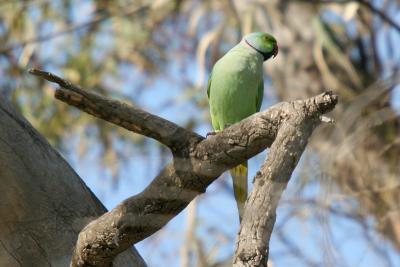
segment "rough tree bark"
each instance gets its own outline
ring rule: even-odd
[[[145,190],[137,195],[127,199],[110,211],[87,225],[79,235],[71,266],[111,266],[113,258],[133,244],[153,234],[181,211],[198,195],[204,192],[209,184],[215,180],[226,170],[255,155],[273,144],[269,157],[256,177],[255,187],[248,200],[254,207],[246,209],[238,240],[239,240],[234,262],[238,266],[264,266],[268,257],[266,249],[275,219],[275,211],[280,196],[307,143],[312,131],[321,121],[322,115],[333,109],[337,102],[337,96],[329,92],[304,100],[280,103],[239,122],[221,132],[206,139],[173,123],[134,107],[86,91],[50,73],[32,69],[30,73],[59,84],[62,87],[56,90],[55,97],[88,113],[137,133],[153,138],[169,147],[174,156],[173,162],[166,166]]]
[[[299,160],[314,129],[321,121],[321,117],[315,116],[315,114],[320,114],[325,107],[316,105],[307,105],[307,101],[294,101],[296,102],[282,104],[281,108],[282,112],[281,116],[286,117],[280,126],[275,139],[270,149],[269,154],[258,173],[254,176],[253,189],[246,202],[244,216],[239,229],[233,266],[237,267],[244,266],[263,266],[267,267],[269,249],[268,245],[276,218],[276,211],[278,204],[280,198],[289,181],[291,175]],[[322,96],[321,100],[325,98],[326,103],[337,100],[332,99],[332,95],[327,94]]]
[[[75,172],[66,162],[28,122],[15,112],[8,102],[0,96],[0,177],[1,181],[0,192],[0,266],[12,267],[17,266],[68,266],[78,233],[89,222],[106,212],[105,208],[86,186]],[[114,262],[116,266],[147,266],[134,248],[119,255]]]

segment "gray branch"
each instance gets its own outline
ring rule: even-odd
[[[71,266],[110,266],[114,257],[131,246],[158,231],[189,204],[197,195],[204,193],[209,184],[216,180],[223,172],[254,156],[272,145],[269,158],[255,178],[255,188],[248,201],[252,205],[247,205],[239,238],[236,263],[251,258],[252,249],[258,249],[256,254],[263,254],[258,262],[262,262],[266,257],[266,249],[275,216],[275,210],[280,194],[283,190],[303,150],[312,131],[318,125],[321,116],[334,108],[337,102],[337,96],[329,92],[303,101],[285,102],[275,105],[264,111],[251,116],[215,135],[205,138],[157,116],[114,100],[110,100],[81,89],[50,73],[31,69],[31,73],[59,84],[61,88],[56,91],[56,98],[100,118],[130,130],[153,138],[170,147],[174,157],[172,162],[164,168],[151,184],[140,193],[125,200],[113,209],[90,223],[80,232],[72,260]],[[248,239],[253,237],[244,235],[253,234],[251,223],[252,219],[271,225],[266,231],[257,229],[256,233],[262,233],[255,247]],[[255,213],[254,202],[264,211]],[[270,170],[266,164],[273,164],[274,168]],[[269,180],[274,181],[273,186],[268,186]]]
[[[192,138],[197,139],[202,137],[171,122],[133,106],[124,103],[120,101],[110,99],[100,95],[84,90],[68,81],[57,76],[51,73],[35,69],[30,69],[29,73],[43,78],[51,82],[55,82],[61,86],[55,93],[55,97],[60,100],[78,108],[85,112],[136,133],[150,137],[169,147],[174,152],[178,147],[187,146]]]
[[[328,103],[335,104],[338,98],[330,93],[326,93],[305,101],[297,101],[290,103],[282,104],[282,114],[286,114],[287,119],[282,122],[276,137],[271,147],[267,158],[254,178],[252,191],[246,202],[244,215],[237,238],[236,248],[232,266],[238,267],[247,266],[260,266],[267,267],[269,247],[268,248],[270,238],[276,218],[276,211],[279,200],[299,160],[314,129],[321,121],[321,117],[315,116],[325,112],[328,105],[324,107],[315,103]]]

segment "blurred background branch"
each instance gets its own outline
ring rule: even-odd
[[[22,40],[14,44],[12,44],[7,47],[1,49],[0,53],[5,53],[9,51],[17,48],[21,48],[29,44],[36,43],[40,43],[48,41],[63,35],[68,34],[90,27],[94,26],[94,25],[102,22],[115,16],[127,16],[132,15],[136,12],[140,12],[147,7],[146,5],[140,6],[133,5],[132,8],[125,6],[124,9],[108,12],[100,13],[94,16],[94,18],[88,21],[87,21],[73,25],[69,25],[64,29],[59,30],[59,31],[51,33],[41,36],[35,37],[28,39]]]

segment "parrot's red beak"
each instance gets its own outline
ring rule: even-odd
[[[278,45],[276,44],[272,52],[273,57],[274,59],[277,55],[279,51]]]

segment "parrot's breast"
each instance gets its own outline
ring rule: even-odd
[[[259,88],[263,81],[262,76],[262,67],[263,59],[256,53],[241,45],[238,45],[227,53],[224,57],[219,60],[215,65],[212,72],[212,79],[210,87],[210,109],[214,130],[221,130],[228,126],[237,122],[257,112],[257,100],[259,96]]]

